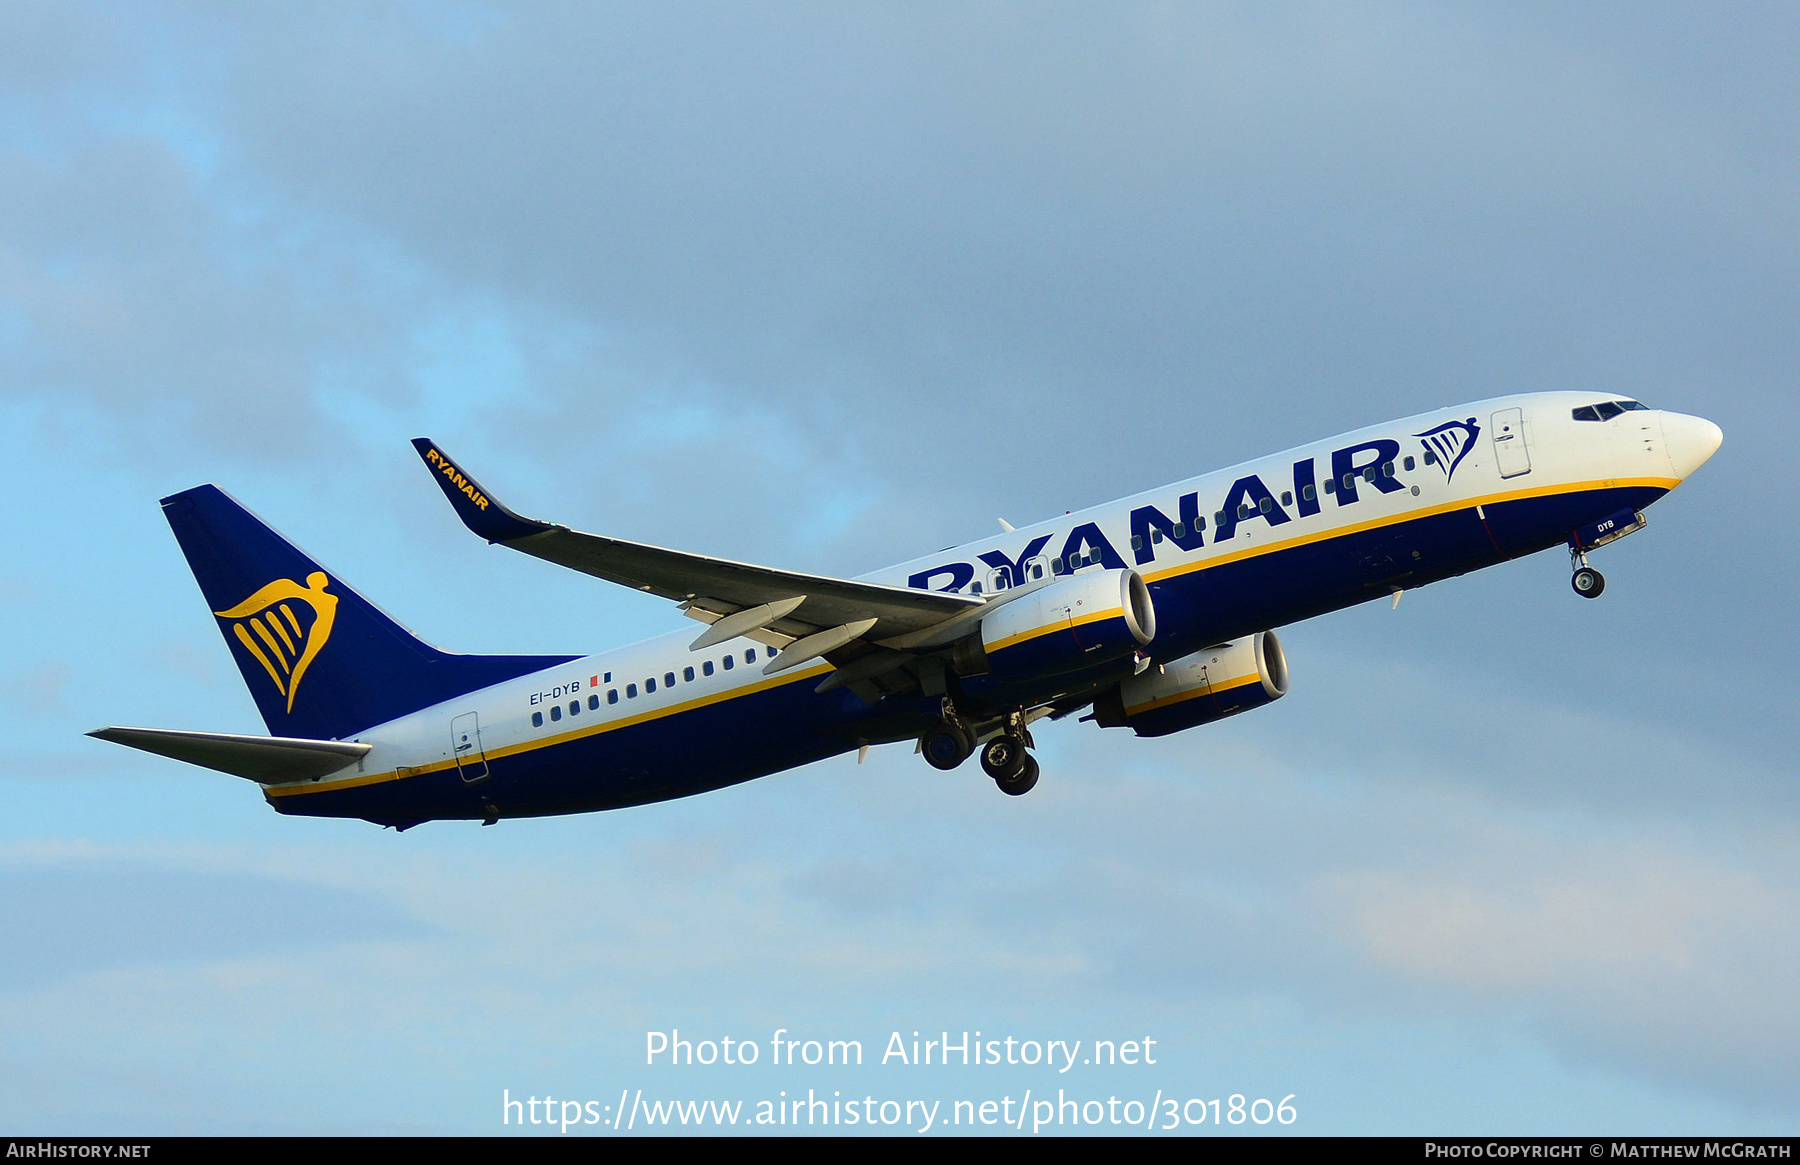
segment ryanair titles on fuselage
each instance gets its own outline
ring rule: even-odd
[[[1410,488],[1394,475],[1393,463],[1401,459],[1401,441],[1381,436],[1336,450],[1329,455],[1331,473],[1324,483],[1317,478],[1318,457],[1303,457],[1292,464],[1292,488],[1278,496],[1256,472],[1235,479],[1211,519],[1213,545],[1234,539],[1242,523],[1262,519],[1272,528],[1321,512],[1324,496],[1332,497],[1339,508],[1361,501],[1360,486],[1368,486],[1386,495]],[[951,561],[908,575],[909,587],[958,592],[970,584],[982,567],[999,574],[995,582],[1004,588],[1022,583],[1030,573],[1027,564],[1053,553],[1061,564],[1098,564],[1107,569],[1123,569],[1129,564],[1095,521],[1079,523],[1064,536],[1059,551],[1046,551],[1057,535],[1049,533],[1032,538],[1015,558],[997,549],[979,553],[977,562]],[[1179,495],[1174,518],[1154,504],[1131,509],[1128,523],[1133,567],[1154,562],[1157,544],[1165,539],[1186,553],[1206,546],[1207,521],[1197,491]],[[1416,434],[1427,463],[1436,465],[1448,481],[1475,444],[1481,428],[1473,417]]]

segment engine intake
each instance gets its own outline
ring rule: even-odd
[[[1220,719],[1267,704],[1287,693],[1290,678],[1284,654],[1275,633],[1269,631],[1187,655],[1161,668],[1128,678],[1095,700],[1094,721],[1102,727],[1129,727],[1142,737],[1162,736]]]
[[[978,667],[1002,679],[1027,679],[1076,671],[1118,660],[1152,641],[1156,630],[1154,609],[1147,585],[1135,570],[1119,569],[1075,574],[1000,603],[993,612],[982,619],[979,632],[955,656],[958,672],[975,675]]]

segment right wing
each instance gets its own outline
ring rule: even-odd
[[[591,534],[521,516],[500,503],[427,438],[412,442],[466,527],[484,539],[599,578],[676,601],[688,616],[715,625],[694,642],[697,649],[741,635],[785,650],[765,670],[773,673],[823,656],[843,671],[826,682],[862,682],[903,667],[920,647],[941,647],[944,634],[963,630],[984,605],[980,598],[773,569]]]

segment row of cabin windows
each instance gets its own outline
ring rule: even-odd
[[[715,661],[705,659],[700,666],[699,674],[705,676],[715,675]],[[664,688],[673,688],[678,681],[674,671],[668,671],[660,678]],[[681,681],[692,682],[697,678],[695,667],[690,665],[682,668]],[[624,697],[631,700],[639,695],[639,686],[636,682],[625,684]],[[564,714],[563,705],[550,706],[548,718],[552,721],[560,721]],[[736,662],[734,654],[728,654],[720,661],[723,671],[734,670]],[[658,690],[658,679],[650,676],[643,683],[645,695]],[[581,713],[581,701],[575,700],[567,704],[567,715],[573,718]],[[620,699],[620,690],[609,686],[606,700],[607,704],[617,704]],[[598,710],[601,704],[598,693],[587,696],[587,710]],[[543,711],[532,712],[532,726],[541,727],[546,720]],[[757,661],[757,649],[751,648],[744,652],[744,662],[751,665]],[[611,683],[612,673],[606,672],[604,682]],[[767,649],[769,657],[773,659],[774,649]]]

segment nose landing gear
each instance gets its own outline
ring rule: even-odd
[[[1576,594],[1591,599],[1599,597],[1604,590],[1605,582],[1603,575],[1588,564],[1586,553],[1580,549],[1571,549],[1573,572],[1571,584]]]

